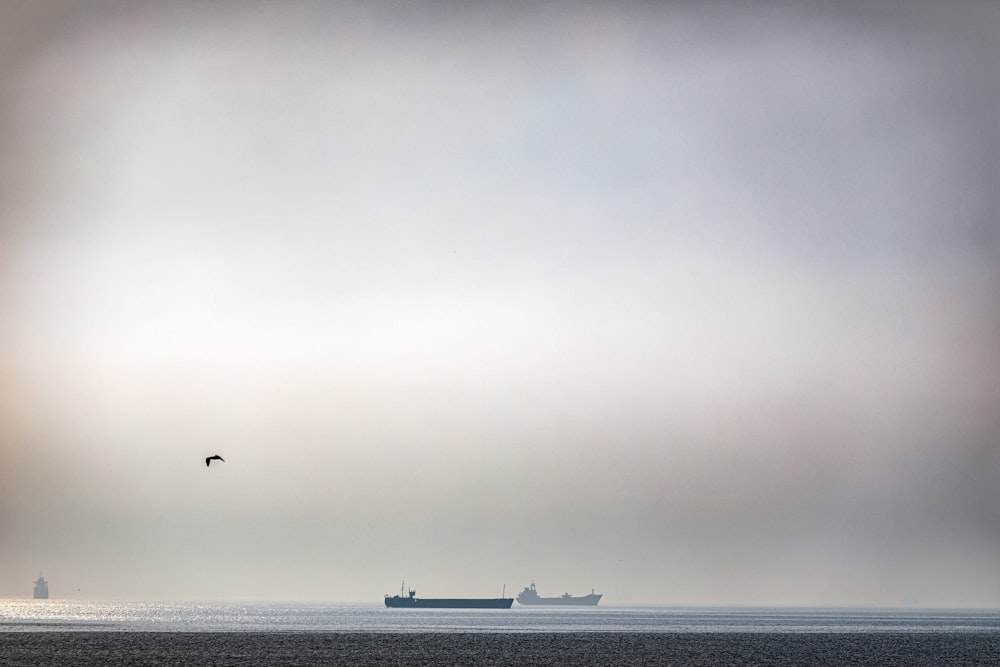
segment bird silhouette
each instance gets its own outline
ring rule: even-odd
[[[214,456],[207,457],[205,460],[206,466],[210,466],[212,460],[218,460],[224,462],[224,460],[221,456],[217,455],[212,455]]]

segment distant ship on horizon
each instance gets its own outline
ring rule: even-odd
[[[39,578],[35,581],[33,595],[33,599],[48,599],[49,597],[48,583],[44,579],[44,577],[40,574]]]
[[[415,590],[410,589],[407,596],[403,596],[403,587],[401,586],[400,593],[392,596],[386,594],[384,598],[385,606],[389,608],[432,608],[501,609],[510,609],[513,603],[513,598],[502,597],[498,598],[417,598]]]
[[[524,588],[517,596],[518,603],[522,605],[544,605],[567,606],[596,606],[604,594],[596,594],[593,588],[591,594],[577,597],[570,594],[568,592],[559,597],[543,597],[538,594],[533,581],[529,586]]]

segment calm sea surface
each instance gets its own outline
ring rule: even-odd
[[[16,599],[0,601],[0,632],[77,631],[206,632],[252,632],[501,633],[620,632],[637,633],[760,632],[801,633],[884,632],[924,633],[929,632],[1000,633],[1000,610],[834,609],[778,608],[695,608],[598,606],[586,608],[524,607],[517,605],[508,610],[434,610],[388,609],[380,604],[358,605],[261,603],[257,604],[132,602],[98,602]]]
[[[374,605],[165,603],[0,600],[0,664],[23,665],[247,665],[374,665],[378,664],[471,665],[992,665],[1000,664],[1000,610],[883,610],[865,609],[602,607],[572,609],[515,607],[509,610],[400,610]]]

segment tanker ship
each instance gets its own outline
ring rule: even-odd
[[[402,587],[400,593],[392,596],[386,594],[384,598],[385,606],[391,608],[418,608],[422,609],[433,608],[499,609],[510,609],[513,603],[513,598],[418,598],[415,591],[410,589],[404,597]]]
[[[602,597],[602,594],[595,594],[593,588],[591,594],[577,597],[565,592],[561,597],[543,597],[538,594],[533,582],[516,596],[519,604],[526,605],[548,605],[571,606],[596,606]]]

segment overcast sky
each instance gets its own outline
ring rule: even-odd
[[[493,596],[536,582],[542,594],[604,592],[606,603],[1000,606],[1000,45],[1000,6],[992,3],[616,3],[415,3],[5,3],[0,10],[0,596],[25,597],[42,571],[55,597],[358,601],[377,604],[404,579],[423,596]]]

